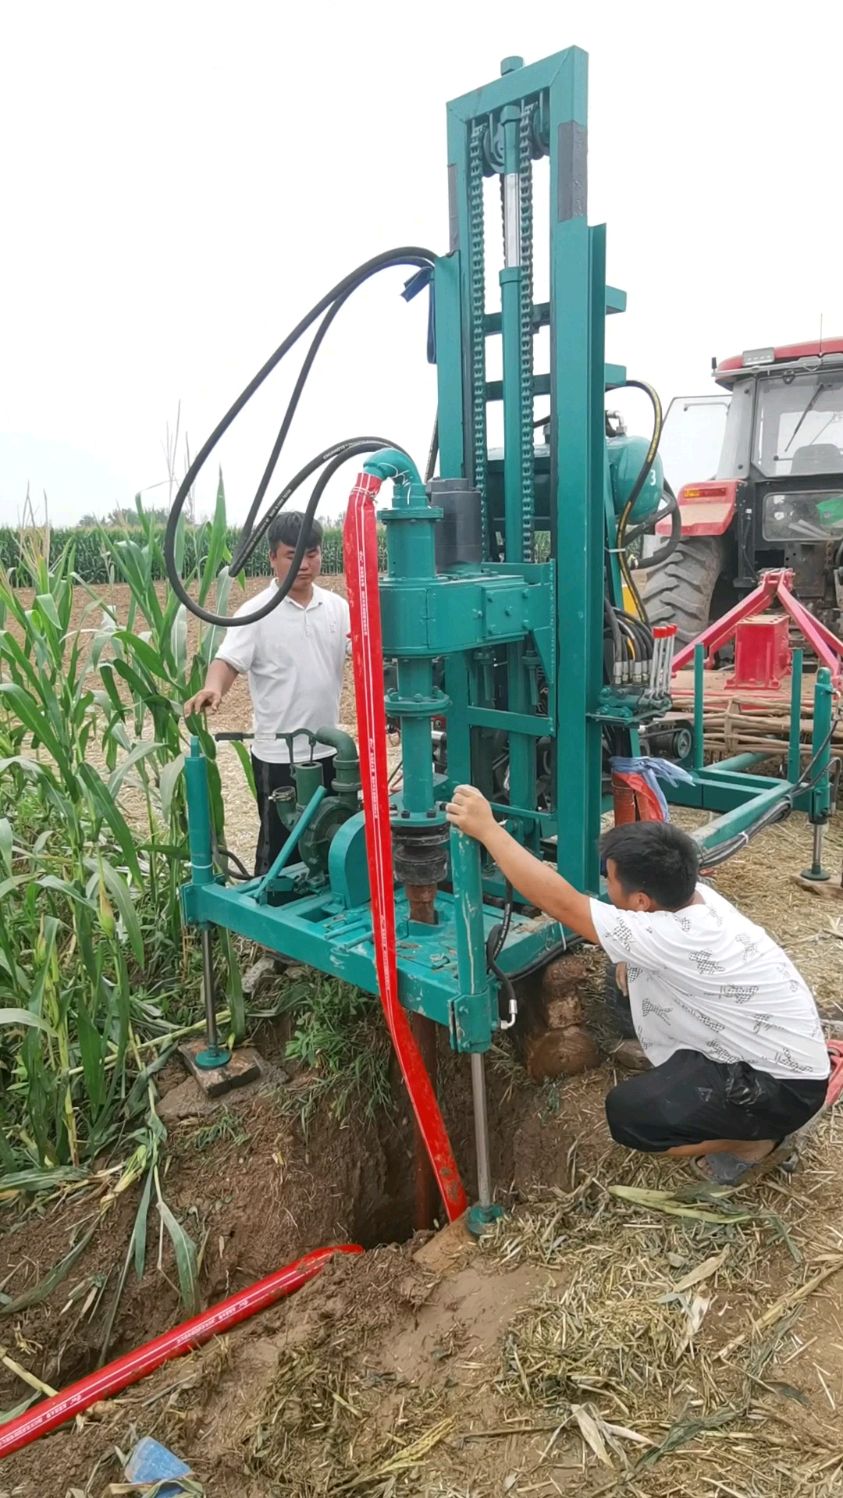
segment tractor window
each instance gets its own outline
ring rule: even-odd
[[[843,371],[837,369],[810,373],[771,375],[759,379],[752,458],[756,466],[767,477],[794,477],[812,474],[843,474]]]
[[[666,479],[675,494],[685,484],[713,479],[718,472],[731,398],[726,393],[717,396],[673,397],[666,415],[659,451],[662,459]]]

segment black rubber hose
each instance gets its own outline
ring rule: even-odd
[[[439,451],[439,425],[437,416],[434,423],[424,476],[425,483],[429,483],[434,474]]]
[[[663,426],[663,417],[661,403],[655,390],[646,383],[635,380],[627,380],[624,388],[637,388],[646,394],[652,405],[654,417],[653,430],[646,454],[638,475],[628,497],[618,523],[616,544],[621,572],[641,618],[646,624],[647,615],[626,556],[626,531],[630,515],[653,465],[657,454]]]
[[[669,514],[671,521],[671,530],[667,542],[649,557],[637,559],[633,571],[640,572],[663,564],[676,549],[681,539],[682,531],[682,518],[676,497],[670,493],[668,507],[656,517],[626,535],[627,547],[653,525],[653,519],[662,520]]]
[[[492,928],[486,942],[487,961],[491,963],[497,959],[509,934],[513,912],[513,886],[507,881],[505,887],[505,896],[503,920]]]
[[[630,649],[625,659],[629,662],[642,663],[644,659],[641,652],[639,640],[626,619],[617,618],[619,630],[628,643]]]
[[[203,445],[190,465],[177,493],[168,519],[164,541],[165,564],[169,580],[181,602],[206,622],[226,626],[233,621],[204,610],[189,597],[178,572],[175,555],[177,528],[185,502],[200,471],[224,434],[248,402],[294,344],[323,313],[331,309],[326,322],[329,326],[335,314],[334,303],[342,304],[347,296],[374,275],[385,269],[398,265],[426,268],[434,262],[433,252],[417,247],[401,247],[381,254],[366,262],[339,282],[297,324],[244,389]],[[236,556],[240,566],[252,553],[263,531],[255,533],[251,527],[269,482],[289,424],[289,407],[282,424],[283,435],[275,444],[249,512],[249,521]],[[323,326],[317,333],[307,359],[308,371],[328,327]],[[279,589],[267,609],[249,616],[254,620],[278,605],[286,594]],[[304,551],[303,546],[301,552],[290,566],[293,581]],[[297,404],[303,382],[299,381],[292,400]]]
[[[667,498],[666,507],[651,514],[645,519],[631,528],[627,528],[625,535],[627,547],[633,543],[642,536],[651,531],[654,525],[672,514],[678,502],[670,485],[664,479],[662,499]]]
[[[261,608],[239,617],[230,618],[212,613],[187,596],[180,578],[171,575],[170,580],[174,590],[195,615],[207,623],[225,628],[241,626],[255,622],[265,617],[287,597],[295,581],[302,558],[308,546],[310,526],[327,483],[340,466],[351,457],[398,445],[386,439],[376,438],[354,439],[326,451],[308,463],[284,493],[288,496],[330,455],[331,459],[313,490],[303,515],[303,519],[289,571],[283,583],[278,586],[272,599]],[[267,529],[271,517],[264,517],[259,530]]]
[[[615,610],[621,624],[629,628],[637,639],[641,656],[645,659],[651,658],[653,651],[653,640],[651,632],[641,619],[620,609]]]
[[[659,519],[665,518],[668,513],[671,520],[671,529],[669,537],[663,546],[649,556],[637,559],[632,570],[637,573],[662,565],[677,548],[682,536],[682,518],[678,503],[674,498],[668,510],[661,515]]]
[[[235,575],[243,568],[255,550],[259,539],[253,537],[254,522],[267,491],[303,391],[319,349],[335,317],[352,294],[350,289],[345,295],[337,299],[328,311],[317,329],[300,371],[272,449],[263,475],[242,528],[246,540],[239,545],[232,558],[230,570]]]
[[[623,640],[619,620],[608,596],[604,594],[604,616],[609,626],[613,643],[613,656],[615,663],[623,663],[624,657]]]
[[[250,553],[260,542],[268,531],[276,515],[286,504],[299,487],[325,463],[359,443],[373,443],[373,451],[380,447],[391,447],[403,452],[403,445],[388,438],[362,435],[342,440],[333,444],[308,461],[286,485],[280,493],[271,503],[267,511],[252,531],[253,544],[250,548]]]

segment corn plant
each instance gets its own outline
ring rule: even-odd
[[[194,1246],[163,1200],[157,1161],[166,1136],[155,1111],[154,1074],[198,1010],[199,984],[182,939],[177,891],[185,875],[186,831],[180,771],[185,730],[180,703],[198,686],[217,643],[214,631],[204,631],[190,656],[185,612],[172,599],[160,602],[154,580],[161,553],[160,535],[138,510],[139,527],[118,537],[103,535],[100,547],[131,591],[128,620],[116,621],[93,593],[79,628],[72,625],[73,593],[78,584],[72,544],[50,562],[48,545],[22,545],[16,581],[33,589],[30,603],[0,570],[0,1198],[54,1186],[110,1157],[124,1190],[145,1175],[135,1238],[153,1197],[173,1247],[185,1304],[196,1298]],[[226,552],[223,491],[204,540],[205,565],[196,582],[201,599],[216,585],[216,605],[224,610],[231,581],[214,582]],[[212,739],[199,721],[193,724],[209,756],[215,832],[222,837],[223,809]],[[223,943],[230,971],[230,1011],[235,1033],[243,1029],[242,997],[231,944]],[[129,783],[140,796],[144,814],[130,817],[122,798]]]

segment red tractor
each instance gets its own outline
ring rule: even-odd
[[[674,528],[674,547],[652,568],[639,574],[650,624],[676,623],[680,642],[687,643],[757,585],[762,570],[788,567],[794,574],[793,590],[799,599],[838,636],[843,630],[843,337],[811,343],[757,349],[712,365],[714,378],[725,394],[672,400],[661,447],[667,478],[678,496],[682,532]],[[659,539],[645,543],[650,551],[665,544],[660,536],[672,533],[667,517],[658,524]],[[686,481],[695,472],[706,476],[698,482]]]

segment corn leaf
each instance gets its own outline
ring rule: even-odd
[[[34,1286],[0,1307],[0,1316],[6,1316],[16,1314],[46,1300],[66,1277],[88,1247],[99,1225],[98,1219],[94,1224],[73,1247],[67,1255],[41,1280]]]
[[[84,764],[79,767],[79,774],[89,793],[90,800],[95,810],[109,826],[124,857],[125,861],[137,884],[141,886],[142,882],[135,841],[131,830],[110,797],[107,790],[99,776],[91,766]]]
[[[180,754],[163,766],[159,779],[159,791],[163,816],[167,822],[171,818],[173,798],[183,770],[184,762],[184,755]]]
[[[245,745],[236,741],[232,741],[232,746],[241,763],[248,786],[252,795],[256,797],[256,792],[254,772],[250,754]]]
[[[23,1008],[0,1008],[0,1026],[6,1025],[25,1026],[32,1027],[52,1036],[57,1032],[41,1017]]]
[[[105,886],[117,906],[133,955],[140,967],[144,962],[144,943],[139,918],[126,882],[106,858],[101,858],[100,865]]]
[[[157,742],[145,742],[137,745],[119,765],[110,778],[108,786],[108,793],[113,797],[117,797],[127,774],[136,764],[148,756],[161,750],[163,746]]]
[[[199,1306],[198,1275],[197,1259],[195,1244],[174,1215],[163,1198],[159,1194],[158,1209],[174,1250],[182,1301],[189,1315],[198,1314]]]
[[[48,718],[29,694],[15,682],[0,682],[0,692],[7,699],[7,703],[35,740],[44,744],[62,773],[70,776],[72,767],[64,747],[58,739]]]
[[[98,1112],[104,1102],[106,1093],[104,1065],[106,1050],[104,1038],[93,1023],[86,1004],[81,995],[77,999],[77,1019],[80,1053],[87,1092],[95,1111]]]

